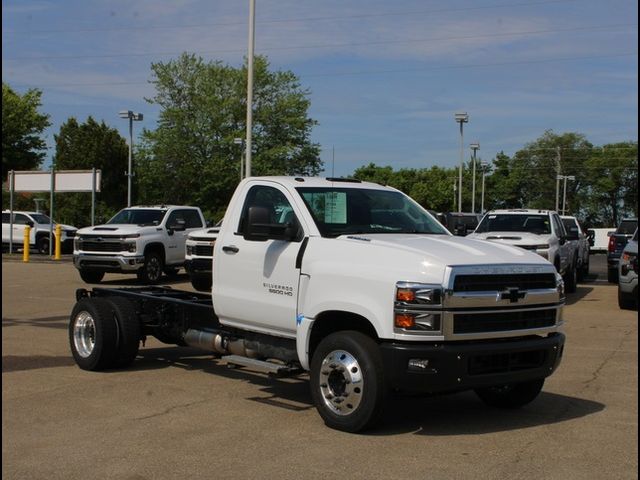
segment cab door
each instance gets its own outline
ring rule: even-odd
[[[299,221],[300,213],[286,190],[276,183],[245,185],[244,204],[236,206],[236,211],[230,213],[232,226],[223,227],[223,232],[216,243],[213,291],[214,305],[216,313],[223,324],[288,337],[295,337],[297,300],[299,281],[299,271],[296,267],[296,258],[302,244],[303,230]],[[245,238],[248,210],[252,205],[267,208],[270,217],[268,223],[282,225],[290,223],[297,226],[299,234],[295,240],[249,240]]]

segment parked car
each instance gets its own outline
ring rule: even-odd
[[[575,263],[577,270],[577,276],[578,280],[583,280],[589,274],[590,246],[588,237],[575,217],[571,216],[561,216],[562,221],[566,231],[571,236],[577,235],[577,240],[570,240],[574,245],[575,255],[576,253]]]
[[[35,248],[39,253],[46,254],[50,254],[50,234],[52,230],[55,239],[57,223],[51,221],[48,216],[40,212],[22,211],[13,211],[13,222],[11,222],[11,212],[5,209],[2,213],[2,240],[3,250],[9,248],[10,240],[13,244],[13,250],[23,246],[24,238],[24,232],[27,225],[31,227],[29,244],[31,248]],[[71,253],[73,249],[73,241],[77,228],[73,226],[60,224],[62,228],[61,231],[61,247],[62,253]],[[10,234],[11,228],[13,232],[11,239]]]
[[[221,221],[216,226],[194,231],[187,236],[185,247],[185,269],[189,275],[192,286],[199,291],[210,292],[212,285],[212,271],[213,251],[220,229]]]
[[[618,269],[619,278],[618,287],[618,299],[619,307],[623,309],[638,309],[638,230],[636,229],[634,235],[624,248],[619,262]]]
[[[575,245],[570,241],[579,239],[575,232],[567,233],[559,216],[555,211],[526,209],[510,209],[508,210],[495,210],[487,212],[476,229],[468,238],[472,238],[516,246],[535,252],[553,264],[564,279],[566,292],[576,292],[577,274]]]
[[[623,250],[627,243],[632,237],[638,226],[638,218],[625,218],[620,223],[615,232],[609,236],[607,259],[608,273],[607,278],[610,283],[616,283],[618,280],[618,263]]]
[[[449,231],[455,235],[460,236],[465,236],[474,231],[478,225],[483,215],[466,212],[449,212],[444,215],[445,220],[444,224]]]

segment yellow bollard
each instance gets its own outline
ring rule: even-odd
[[[30,244],[30,234],[31,228],[29,225],[25,225],[23,241],[23,262],[29,262]]]
[[[61,258],[61,234],[62,229],[61,225],[57,224],[55,230],[55,253],[54,260],[60,260]]]

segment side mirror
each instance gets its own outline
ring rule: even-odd
[[[565,244],[567,240],[567,238],[566,236],[562,236],[558,238],[559,244],[561,246]]]
[[[25,224],[31,228],[35,227],[34,226],[34,222],[30,220],[27,220]]]
[[[611,237],[609,236],[613,235],[614,231],[610,231],[608,232],[607,233],[607,237]]]
[[[286,241],[291,241],[295,239],[299,230],[297,226],[291,223],[281,224],[275,224],[271,223],[269,210],[265,207],[259,206],[253,206],[248,208],[246,226],[243,235],[246,240],[253,241],[279,240]]]

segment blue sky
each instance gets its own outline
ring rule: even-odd
[[[256,53],[267,55],[274,69],[292,70],[310,91],[311,117],[318,121],[311,138],[321,145],[326,174],[332,174],[332,152],[335,148],[335,175],[349,175],[356,168],[371,162],[396,168],[451,167],[459,165],[459,131],[453,113],[466,110],[470,118],[464,129],[465,155],[470,155],[469,143],[480,142],[479,158],[490,161],[500,150],[510,155],[551,128],[557,133],[579,132],[595,145],[633,140],[638,138],[638,3],[631,0],[540,0],[366,1],[256,0]],[[35,86],[43,91],[42,111],[51,115],[52,125],[46,132],[49,146],[62,123],[72,115],[82,122],[90,115],[116,128],[128,139],[128,122],[118,117],[118,110],[129,109],[144,113],[144,121],[134,123],[135,132],[155,127],[159,110],[143,100],[152,96],[150,62],[166,61],[186,51],[239,66],[247,52],[249,0],[112,0],[106,1],[2,0],[2,79],[19,92]]]

